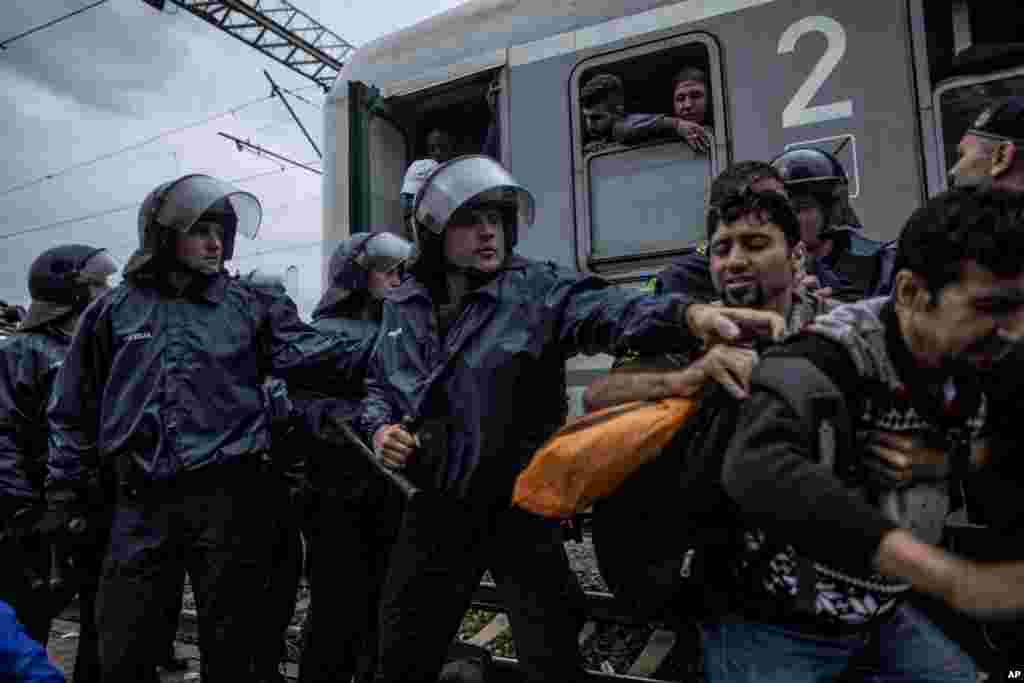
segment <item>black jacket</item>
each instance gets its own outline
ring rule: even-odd
[[[52,326],[45,326],[29,332],[16,333],[0,342],[0,496],[12,503],[19,501],[41,501],[47,461],[47,433],[46,408],[55,376],[64,359],[71,340],[69,335]]]
[[[48,413],[52,432],[47,491],[88,485],[103,461],[129,457],[145,480],[171,480],[183,472],[239,461],[269,448],[269,417],[260,388],[265,377],[276,376],[296,386],[313,382],[332,381],[339,385],[349,381],[349,363],[359,355],[351,353],[365,340],[349,338],[342,332],[327,336],[300,321],[294,304],[287,296],[277,296],[223,275],[195,281],[182,296],[174,295],[157,282],[125,283],[93,303],[84,313],[64,365],[59,373]]]
[[[412,277],[390,294],[384,305],[381,329],[368,370],[367,396],[360,419],[361,429],[368,441],[379,427],[400,422],[404,418],[449,420],[446,485],[465,495],[471,478],[474,488],[498,499],[510,497],[514,478],[537,448],[566,418],[565,361],[579,353],[688,350],[695,342],[681,322],[688,299],[680,295],[658,297],[627,292],[593,276],[580,276],[552,265],[515,257],[491,282],[466,294],[463,307],[445,337],[439,335],[432,296],[421,282]]]

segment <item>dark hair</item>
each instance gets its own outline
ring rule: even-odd
[[[798,219],[785,197],[775,192],[755,192],[748,189],[741,192],[733,194],[711,212],[714,216],[713,226],[709,215],[707,239],[710,243],[720,224],[730,224],[747,215],[756,214],[765,220],[778,226],[783,233],[788,245],[793,248],[800,240],[800,227]]]
[[[777,169],[766,162],[755,160],[749,160],[736,163],[728,167],[717,176],[712,183],[708,203],[712,206],[719,206],[733,194],[740,194],[759,180],[766,178],[773,178],[783,185],[783,180]]]
[[[718,207],[731,198],[744,193],[748,191],[751,185],[764,178],[773,178],[782,183],[782,179],[777,169],[764,161],[748,160],[731,165],[719,174],[712,183],[709,194],[706,227],[706,233],[709,239],[717,229],[720,218]]]
[[[963,262],[971,260],[1000,277],[1012,277],[1024,271],[1024,194],[998,190],[979,190],[972,188],[962,188],[948,191],[934,197],[910,216],[901,232],[894,272],[906,269],[924,278],[929,291],[935,296],[946,286],[961,279]]]
[[[693,81],[701,83],[705,86],[706,90],[709,86],[707,75],[705,71],[698,67],[688,66],[681,69],[673,78],[671,87],[673,94],[680,83],[688,81]]]
[[[618,100],[615,104],[620,104],[624,103],[625,89],[622,79],[610,73],[600,73],[589,79],[585,85],[581,88],[579,97],[580,103],[583,107],[591,107],[614,98]]]

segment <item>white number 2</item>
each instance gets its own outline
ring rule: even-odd
[[[851,99],[824,105],[808,106],[823,84],[841,60],[846,50],[846,34],[841,24],[827,16],[808,16],[792,24],[783,32],[778,45],[778,55],[787,54],[793,51],[798,40],[806,34],[816,32],[824,34],[827,41],[826,50],[803,83],[783,110],[782,117],[783,128],[806,125],[853,116],[853,104]]]

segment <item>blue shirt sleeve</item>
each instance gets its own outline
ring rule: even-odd
[[[7,603],[0,601],[0,680],[21,683],[65,683],[65,676],[48,659],[44,648],[40,644],[28,637],[22,626],[17,620],[14,610]]]

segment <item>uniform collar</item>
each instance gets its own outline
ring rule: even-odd
[[[211,304],[218,305],[223,302],[230,281],[225,271],[213,276],[194,276],[192,280],[182,294],[185,298],[196,299],[201,299]],[[136,284],[150,287],[167,296],[177,296],[165,276],[154,271],[146,271],[135,274],[132,279]]]
[[[530,262],[517,254],[512,254],[503,265],[486,284],[471,290],[467,294],[481,293],[497,300],[502,275],[512,270],[523,270]],[[398,302],[402,302],[419,297],[432,301],[427,285],[415,277],[409,277],[389,293],[386,298]]]

